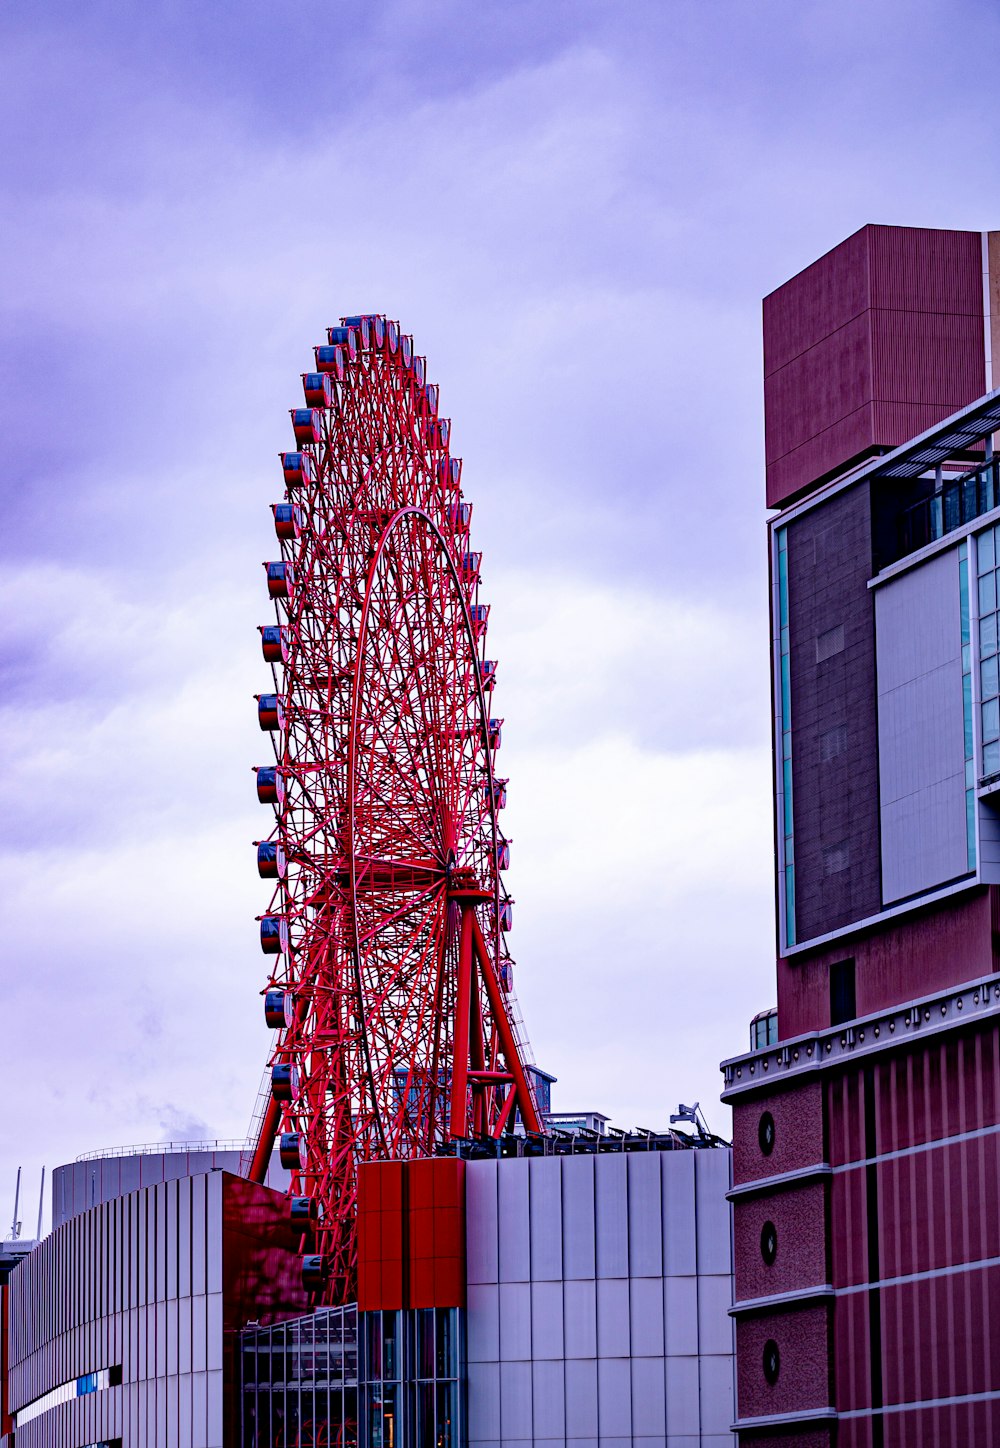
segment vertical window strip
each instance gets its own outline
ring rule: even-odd
[[[986,777],[1000,773],[1000,680],[998,676],[998,618],[997,605],[998,571],[997,545],[999,528],[991,528],[976,537],[978,588],[978,649],[980,720],[981,774]]]
[[[970,871],[976,869],[976,808],[973,709],[971,628],[971,604],[969,582],[969,549],[967,539],[959,547],[959,564],[963,713],[964,730],[967,866]]]
[[[784,930],[786,946],[794,945],[796,940],[795,917],[794,838],[792,789],[792,753],[790,687],[790,654],[788,584],[787,527],[777,530],[778,618],[779,628],[779,704],[781,747],[781,768],[778,776],[781,793],[780,810],[784,899]]]

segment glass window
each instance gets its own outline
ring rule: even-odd
[[[981,696],[984,700],[1000,693],[1000,672],[997,667],[1000,662],[995,654],[983,662],[980,667],[981,685]]]
[[[369,1415],[370,1439],[371,1448],[397,1448],[398,1396],[398,1388],[394,1385],[382,1385],[370,1390],[372,1394],[371,1407]]]
[[[416,1316],[417,1346],[417,1378],[430,1378],[434,1377],[435,1343],[434,1308],[418,1309]]]
[[[995,532],[992,528],[977,536],[977,550],[978,572],[983,574],[993,569],[996,564]]]
[[[457,1346],[456,1309],[438,1309],[436,1314],[437,1322],[436,1357],[436,1376],[443,1378],[455,1378],[457,1374]]]
[[[398,1351],[399,1337],[399,1313],[395,1311],[382,1311],[382,1376],[387,1379],[399,1379],[401,1375],[400,1370],[400,1356]]]
[[[456,1418],[457,1396],[457,1382],[437,1384],[437,1429],[436,1448],[452,1448],[458,1441]]]
[[[381,1315],[378,1311],[365,1314],[366,1346],[366,1366],[368,1376],[376,1380],[383,1376]]]
[[[998,630],[997,621],[997,614],[993,613],[981,617],[979,627],[980,645],[981,655],[985,657],[997,651]]]
[[[1000,771],[1000,741],[983,745],[983,771],[986,776]]]
[[[979,579],[979,611],[981,616],[996,610],[997,604],[996,573],[990,572]]]
[[[984,743],[1000,738],[1000,701],[993,699],[983,703],[982,708],[982,732]]]
[[[417,1386],[417,1448],[434,1448],[435,1440],[435,1386],[433,1382],[419,1382]]]

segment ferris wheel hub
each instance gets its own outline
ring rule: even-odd
[[[471,868],[457,867],[450,871],[448,882],[448,898],[461,903],[480,903],[493,899],[493,891],[484,888]]]

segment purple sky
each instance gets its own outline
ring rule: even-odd
[[[0,1235],[9,1219],[16,1165],[37,1197],[37,1172],[95,1146],[246,1131],[267,1044],[258,994],[264,973],[253,920],[266,901],[249,846],[264,827],[248,768],[265,757],[250,697],[265,683],[254,626],[268,617],[260,561],[275,551],[267,506],[280,492],[277,461],[311,347],[340,313],[373,308],[400,317],[441,389],[482,549],[504,717],[519,993],[537,1059],[559,1076],[558,1107],[605,1109],[622,1125],[661,1126],[678,1100],[700,1098],[713,1125],[725,1130],[717,1062],[744,1047],[749,1016],[774,1000],[759,316],[762,295],[866,221],[978,227],[1000,224],[989,82],[1000,26],[995,4],[698,0],[345,0],[306,6],[271,0],[76,5],[0,6],[0,303],[4,468],[3,591],[4,869],[10,913],[3,990],[8,1108],[0,1120]]]

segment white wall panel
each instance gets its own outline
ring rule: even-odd
[[[697,1357],[667,1357],[666,1362],[666,1400],[668,1437],[673,1434],[698,1434],[700,1425],[699,1364]]]
[[[697,1270],[700,1274],[713,1273],[732,1275],[732,1254],[730,1216],[730,1206],[726,1196],[731,1184],[731,1154],[727,1151],[700,1150],[689,1153],[694,1159],[696,1190],[696,1218]]]
[[[531,1280],[561,1281],[563,1273],[562,1260],[562,1191],[560,1159],[555,1157],[531,1159],[529,1165],[531,1244]]]
[[[529,1283],[512,1283],[502,1282],[499,1286],[500,1361],[528,1361],[531,1357],[531,1291]],[[505,1428],[503,1436],[508,1436]]]
[[[592,1359],[567,1359],[565,1366],[566,1404],[566,1421],[567,1437],[591,1438],[597,1441],[598,1399],[597,1360]]]
[[[875,591],[880,802],[882,847],[883,898],[886,904],[934,887],[966,872],[965,760],[958,552],[957,546],[906,572]]]
[[[665,1363],[663,1357],[633,1358],[630,1365],[632,1391],[632,1431],[636,1438],[663,1435],[666,1429],[665,1386]]]
[[[532,1355],[535,1360],[563,1358],[564,1352],[563,1312],[563,1283],[544,1281],[531,1283],[531,1308],[532,1318],[531,1327]]]
[[[514,1440],[530,1441],[532,1434],[532,1378],[530,1361],[518,1362],[502,1362],[500,1366],[500,1422],[502,1443]]]
[[[467,1269],[469,1283],[496,1283],[499,1279],[498,1250],[498,1163],[494,1161],[468,1162],[466,1169]]]
[[[703,1354],[718,1354],[727,1355],[733,1352],[733,1335],[732,1320],[728,1314],[732,1301],[732,1279],[728,1276],[700,1276],[697,1280],[698,1314],[698,1349]]]
[[[562,1440],[565,1435],[565,1413],[564,1368],[562,1361],[539,1360],[536,1356],[532,1369],[533,1432],[535,1443],[547,1440]]]
[[[594,1358],[597,1354],[596,1299],[596,1282],[592,1280],[568,1280],[563,1284],[564,1298],[564,1327],[566,1358]]]
[[[643,1278],[630,1279],[630,1330],[631,1350],[633,1357],[662,1357],[665,1351],[664,1330],[664,1291],[662,1278]]]
[[[596,1269],[598,1278],[627,1278],[629,1270],[628,1255],[628,1235],[627,1158],[623,1153],[598,1158],[595,1167],[596,1231]]]
[[[658,1153],[633,1153],[626,1157],[628,1176],[629,1275],[633,1278],[662,1276],[663,1267],[661,1166]]]
[[[487,1441],[500,1442],[500,1374],[499,1363],[479,1363],[470,1361],[468,1365],[468,1418],[470,1442]]]
[[[590,1157],[561,1157],[563,1217],[563,1258],[565,1279],[593,1278],[596,1274],[595,1218],[594,1213],[594,1159]]]
[[[498,1174],[498,1210],[499,1278],[501,1282],[527,1282],[530,1278],[530,1225],[528,1201],[529,1161],[525,1159],[511,1159],[503,1163],[503,1168]]]
[[[627,1358],[630,1353],[630,1312],[628,1279],[597,1279],[597,1333],[598,1355],[603,1358]]]
[[[628,1358],[602,1358],[598,1359],[598,1416],[599,1436],[602,1441],[608,1438],[625,1438],[627,1443],[631,1436],[632,1424],[631,1391],[631,1370]]]
[[[467,1352],[469,1362],[499,1362],[500,1352],[499,1286],[495,1283],[481,1284],[469,1283],[467,1290]]]
[[[667,1356],[696,1355],[698,1351],[698,1323],[697,1278],[693,1277],[672,1277],[663,1279],[665,1330],[665,1350]]]
[[[695,1193],[694,1178],[696,1153],[692,1151],[660,1154],[663,1201],[663,1247],[665,1275],[692,1274],[697,1270],[696,1255]]]
[[[735,1416],[733,1371],[733,1359],[728,1356],[703,1356],[700,1366],[700,1395],[702,1432],[708,1434],[726,1434]]]

